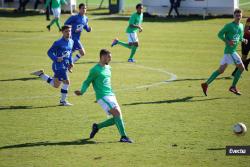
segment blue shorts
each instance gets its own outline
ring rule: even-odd
[[[58,78],[60,80],[58,81],[68,80],[68,71],[66,70],[53,70],[54,72],[54,78]]]
[[[73,52],[77,50],[79,50],[83,48],[83,46],[80,41],[81,40],[75,39],[74,42],[73,49],[72,50]]]

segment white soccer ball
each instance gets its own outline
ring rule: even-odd
[[[233,132],[237,135],[243,135],[247,132],[247,128],[245,124],[243,123],[236,123],[233,127]]]

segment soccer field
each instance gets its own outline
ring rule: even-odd
[[[230,75],[235,67],[231,66],[209,88],[207,98],[203,95],[200,85],[218,66],[223,53],[224,45],[217,37],[217,33],[224,25],[233,19],[227,18],[216,18],[205,20],[197,18],[162,19],[146,19],[143,24],[144,30],[139,36],[141,45],[135,57],[138,63],[132,64],[126,62],[130,51],[119,46],[109,48],[114,37],[118,37],[122,40],[127,41],[125,30],[128,18],[120,17],[112,18],[97,14],[93,11],[89,13],[90,19],[89,23],[94,30],[90,33],[83,33],[82,38],[87,54],[76,64],[70,77],[71,83],[69,94],[69,101],[75,105],[71,107],[59,107],[60,89],[54,89],[38,78],[29,75],[32,71],[44,68],[46,73],[52,75],[51,62],[46,53],[54,41],[62,36],[54,26],[51,32],[46,31],[46,24],[45,17],[40,15],[27,16],[7,15],[0,17],[0,115],[0,167],[91,167],[106,166],[165,167],[199,167],[203,166],[208,167],[244,167],[249,166],[249,156],[226,156],[225,146],[235,145],[242,146],[250,145],[250,135],[249,131],[245,136],[237,136],[232,133],[232,126],[237,122],[244,122],[250,129],[250,91],[249,87],[250,79],[250,72],[244,72],[238,84],[243,96],[236,96],[228,91],[232,81]],[[119,135],[116,127],[102,129],[93,140],[87,140],[90,132],[92,123],[104,120],[106,115],[95,101],[95,96],[91,86],[83,97],[75,97],[72,91],[79,89],[89,70],[99,59],[98,53],[101,48],[108,48],[112,53],[112,84],[122,110],[128,134],[136,143],[130,144],[118,143]],[[61,19],[63,23],[69,15],[63,15]],[[245,23],[245,18],[241,21]]]

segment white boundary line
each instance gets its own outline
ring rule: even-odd
[[[177,75],[174,74],[166,70],[156,68],[148,67],[143,65],[133,64],[126,64],[126,65],[131,67],[131,66],[148,70],[152,71],[156,71],[156,72],[165,74],[171,77],[170,78],[170,79],[163,81],[153,83],[149,84],[132,87],[128,88],[120,89],[116,89],[115,92],[118,92],[132,90],[143,89],[151,87],[156,87],[163,84],[168,84],[177,79]],[[5,98],[0,97],[0,101],[5,101],[22,100],[38,99],[51,98],[59,98],[59,95],[43,95],[39,96],[35,96],[23,97]],[[91,92],[92,95],[95,92]],[[74,95],[70,95],[68,96],[72,96]]]

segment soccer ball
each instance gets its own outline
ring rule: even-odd
[[[243,123],[236,123],[233,127],[233,132],[237,135],[243,135],[247,132],[247,128],[245,124]]]

